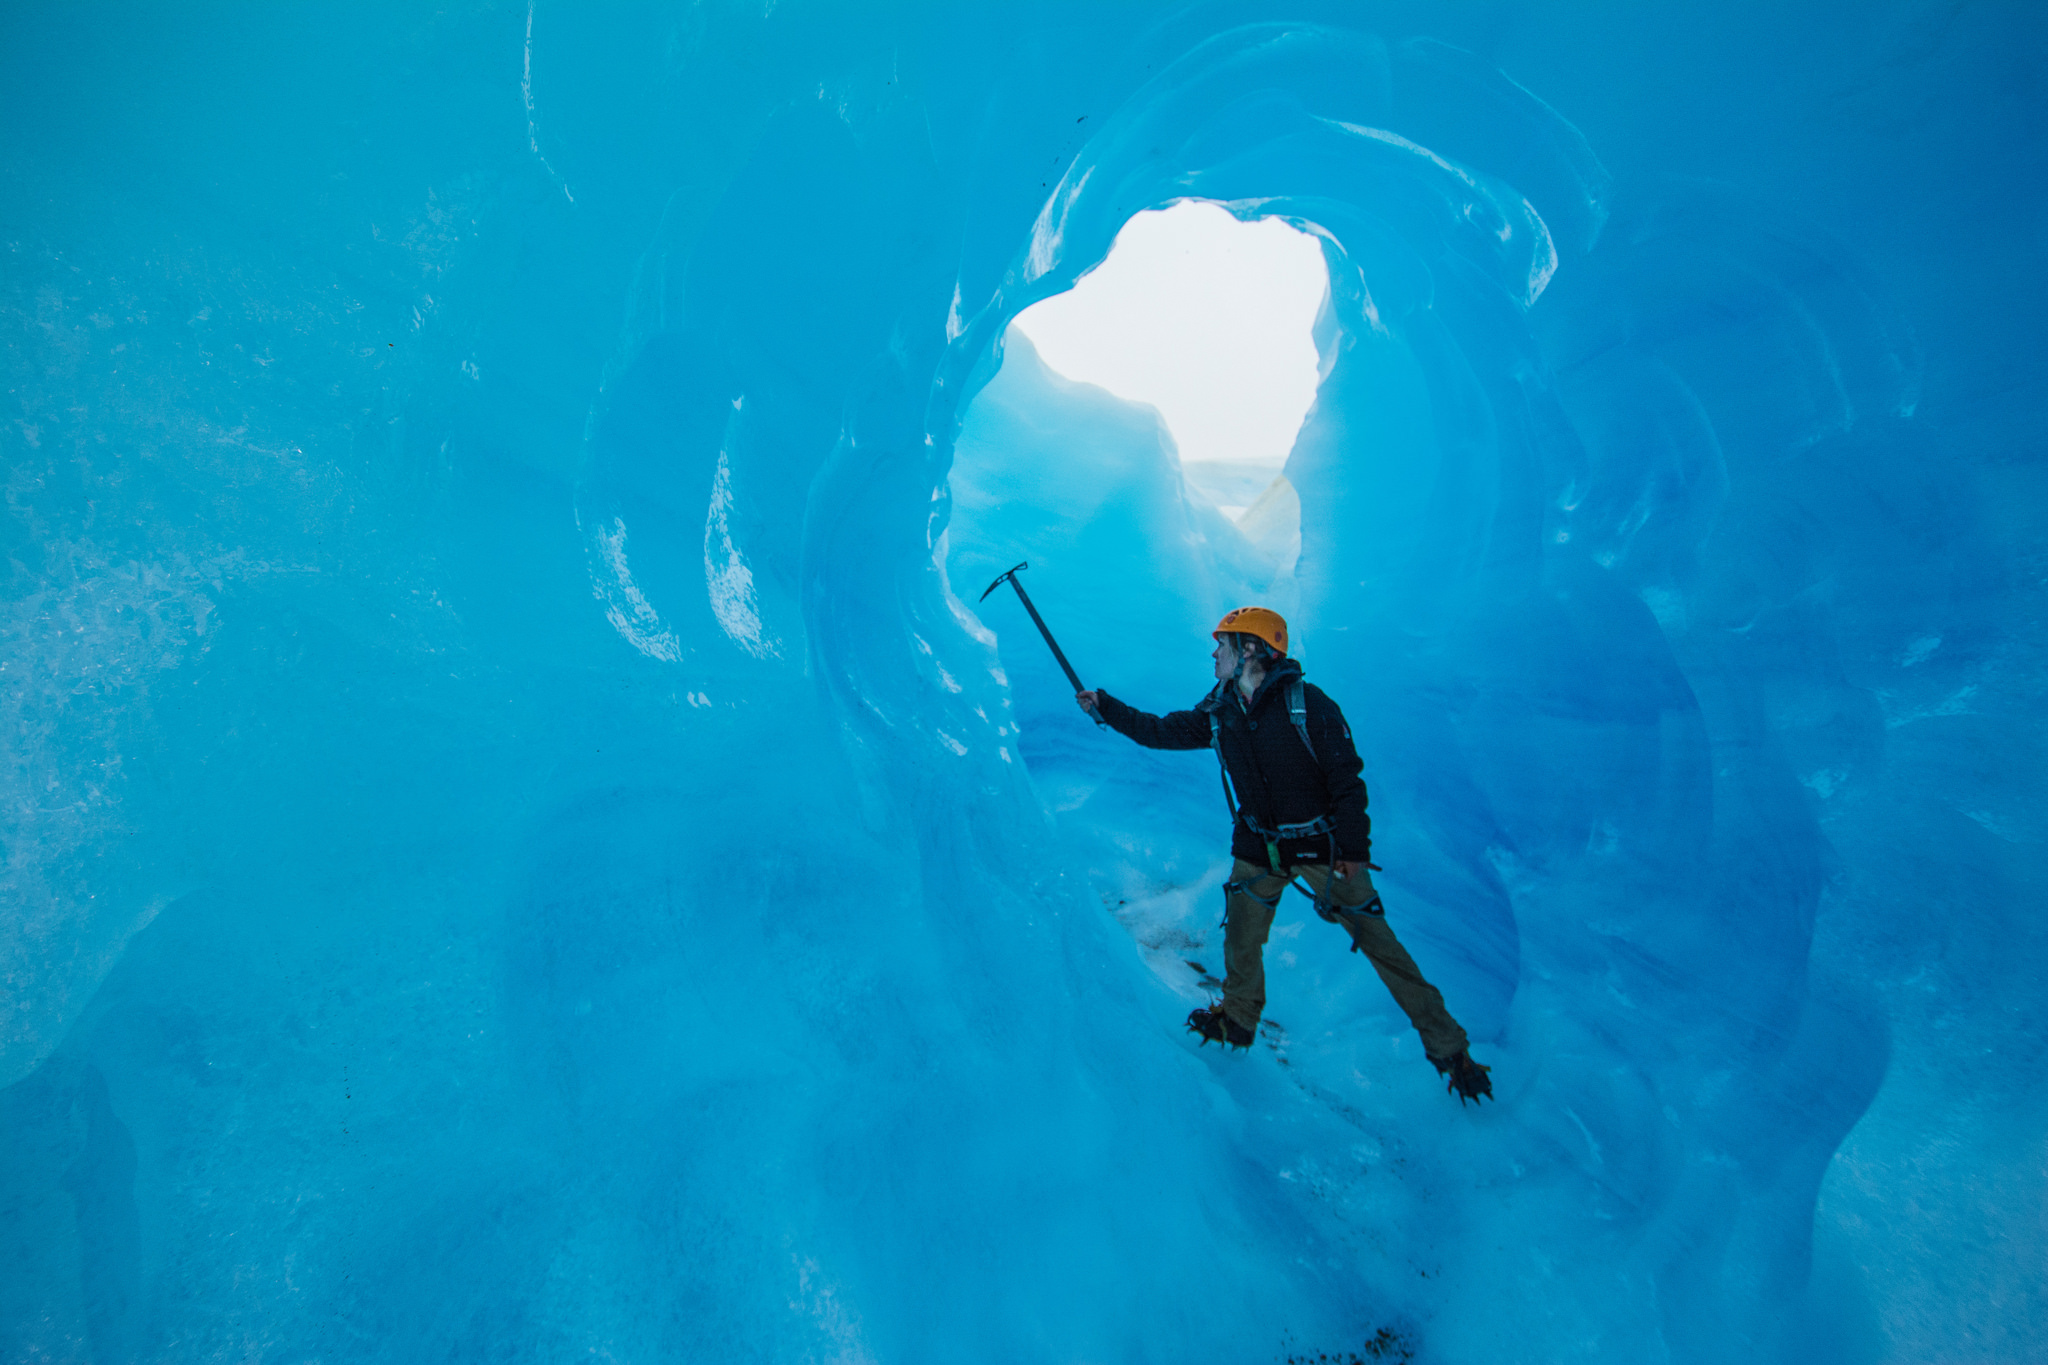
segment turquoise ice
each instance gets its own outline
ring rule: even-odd
[[[13,6],[0,21],[0,322],[6,327],[0,714],[0,1361],[1274,1361],[1319,1354],[1440,1361],[2000,1361],[2038,1356],[2044,1336],[2042,769],[2041,16],[2023,6],[759,3],[261,7]],[[1271,1029],[1247,1057],[1197,1049],[1179,1026],[1217,962],[1224,813],[1207,755],[1141,754],[1088,724],[1012,598],[975,596],[1016,561],[1083,677],[1154,711],[1197,699],[1214,617],[1244,599],[1281,604],[1365,753],[1389,912],[1492,1066],[1498,1104],[1461,1110],[1370,973],[1296,901],[1275,933]],[[1193,197],[1315,234],[1332,282],[1315,334],[1325,378],[1284,472],[1301,503],[1299,550],[1246,534],[1190,486],[1154,413],[1052,374],[1007,325],[1102,260],[1131,215]]]

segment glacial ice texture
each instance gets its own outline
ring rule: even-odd
[[[2042,15],[2023,5],[1585,6],[707,3],[264,7],[13,6],[0,15],[0,324],[5,326],[5,594],[0,620],[0,1360],[1253,1361],[1356,1350],[1438,1361],[1999,1361],[2039,1356],[2045,1332],[2042,703]],[[1209,622],[1251,597],[1290,611],[1310,674],[1344,703],[1365,754],[1392,917],[1494,1067],[1497,1105],[1451,1103],[1379,984],[1297,901],[1271,943],[1272,1026],[1247,1058],[1196,1049],[1178,1024],[1219,962],[1222,808],[1208,756],[1140,753],[1087,723],[1012,598],[974,596],[1016,560],[1085,677],[1153,710],[1202,694]],[[1048,372],[1007,324],[1102,260],[1129,216],[1188,197],[1318,236],[1332,283],[1316,332],[1324,380],[1285,471],[1300,506],[1299,552],[1241,532],[1188,486],[1153,414]]]

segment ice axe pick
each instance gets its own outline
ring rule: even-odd
[[[1028,568],[1028,562],[1021,562],[992,581],[978,600],[983,601],[1004,582],[1008,581],[1062,669],[1077,693],[1086,689],[1046,625],[1017,577],[1017,573]],[[1106,724],[1092,708],[1090,712],[1099,726]]]

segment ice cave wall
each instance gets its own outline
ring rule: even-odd
[[[2022,7],[870,7],[11,10],[5,18],[8,728],[0,1353],[62,1359],[347,1358],[1186,1359],[1355,1346],[1383,1327],[1437,1359],[2015,1358],[2041,1337],[2040,1250],[2038,596],[2038,19]],[[1210,774],[1109,749],[1061,700],[1022,623],[966,610],[967,574],[1025,540],[1089,676],[1158,709],[1193,699],[1162,656],[1259,570],[1178,488],[1169,450],[1070,392],[995,403],[1006,321],[1099,260],[1128,214],[1188,194],[1291,218],[1326,238],[1325,385],[1288,468],[1305,506],[1293,601],[1313,672],[1358,716],[1397,913],[1500,1064],[1498,1111],[1449,1113],[1368,981],[1302,946],[1287,1051],[1227,1072],[1173,1036],[1182,998],[1133,943],[1207,924]],[[1031,447],[1049,413],[1069,413],[1072,440]],[[1125,492],[1092,504],[1114,445]]]

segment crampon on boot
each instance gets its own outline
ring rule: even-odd
[[[1461,1106],[1468,1100],[1477,1101],[1492,1097],[1492,1087],[1488,1075],[1490,1067],[1477,1063],[1470,1058],[1468,1051],[1461,1051],[1449,1059],[1429,1058],[1439,1073],[1447,1077],[1447,1093],[1454,1093],[1460,1098]]]
[[[1200,1036],[1205,1046],[1211,1040],[1228,1046],[1247,1050],[1254,1040],[1254,1033],[1228,1017],[1221,1005],[1195,1009],[1187,1018],[1186,1027]]]

